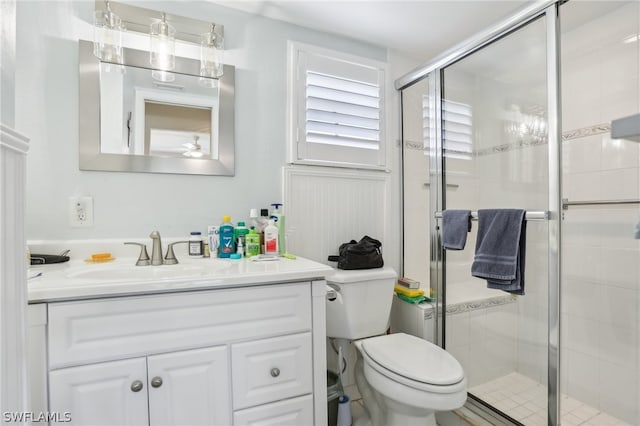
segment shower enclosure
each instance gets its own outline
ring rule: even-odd
[[[437,341],[460,361],[468,378],[470,401],[517,424],[531,425],[586,424],[599,425],[640,424],[639,364],[640,360],[640,227],[635,235],[634,227],[640,220],[640,144],[632,139],[612,139],[610,121],[640,113],[640,2],[539,2],[396,81],[396,88],[402,92],[404,275],[429,284],[436,299]],[[441,211],[447,209],[475,210],[487,208],[519,208],[527,210],[525,295],[519,296],[486,288],[486,282],[470,276],[478,222],[474,222],[464,251],[443,251],[441,244]]]

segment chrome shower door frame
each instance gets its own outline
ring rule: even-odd
[[[442,74],[445,67],[465,57],[539,18],[546,20],[547,52],[548,160],[548,316],[547,390],[548,402],[547,418],[549,426],[559,426],[560,412],[560,304],[562,205],[561,182],[562,176],[561,155],[560,42],[559,8],[563,0],[542,0],[531,4],[512,16],[472,38],[465,41],[426,64],[413,70],[395,81],[395,88],[400,91],[425,78],[429,77],[430,108],[432,112],[430,127],[430,204],[431,232],[430,283],[436,294],[435,312],[436,324],[436,343],[445,348],[446,294],[445,266],[446,255],[442,246],[439,222],[435,214],[446,207],[446,183],[443,156],[442,101]]]

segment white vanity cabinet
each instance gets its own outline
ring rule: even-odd
[[[324,280],[284,284],[275,284],[247,287],[47,303],[48,412],[70,413],[72,425],[233,425],[269,424],[301,426],[326,423],[325,341],[324,330],[324,291]],[[316,327],[321,319],[321,332],[316,334]]]
[[[71,413],[72,424],[129,425],[231,425],[227,349],[224,345],[212,348],[196,349],[146,357],[107,362],[55,370],[50,373],[51,403],[53,411]]]
[[[52,371],[49,376],[50,392],[50,405],[53,412],[69,414],[73,424],[116,425],[143,425],[148,424],[148,406],[146,389],[142,389],[142,384],[146,385],[146,361],[144,358],[107,362]],[[140,383],[140,389],[134,390],[136,384]],[[55,423],[51,423],[61,426],[62,422]]]

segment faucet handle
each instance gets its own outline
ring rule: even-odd
[[[145,244],[133,242],[124,242],[125,245],[137,245],[141,247],[139,257],[136,263],[136,266],[147,266],[151,264],[150,259]]]
[[[168,265],[175,264],[179,264],[178,260],[175,255],[173,248],[175,244],[185,243],[189,243],[189,241],[179,241],[168,244],[168,247],[166,255],[164,259],[163,263]]]

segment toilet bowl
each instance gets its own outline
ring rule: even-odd
[[[391,267],[360,271],[338,271],[327,278],[327,283],[339,294],[333,301],[327,301],[327,336],[351,340],[357,349],[357,361],[355,367],[356,384],[363,400],[366,415],[358,419],[357,426],[415,426],[435,425],[435,412],[452,410],[460,407],[466,402],[466,380],[462,367],[452,355],[430,342],[404,333],[386,334],[396,275]]]
[[[435,412],[452,410],[461,407],[466,402],[466,380],[462,367],[454,357],[439,347],[422,339],[402,333],[397,333],[359,340],[355,342],[358,353],[358,362],[356,366],[357,386],[363,395],[373,395],[373,400],[365,401],[365,405],[375,402],[380,408],[370,412],[370,424],[375,425],[435,425]],[[371,390],[362,392],[368,386]]]

